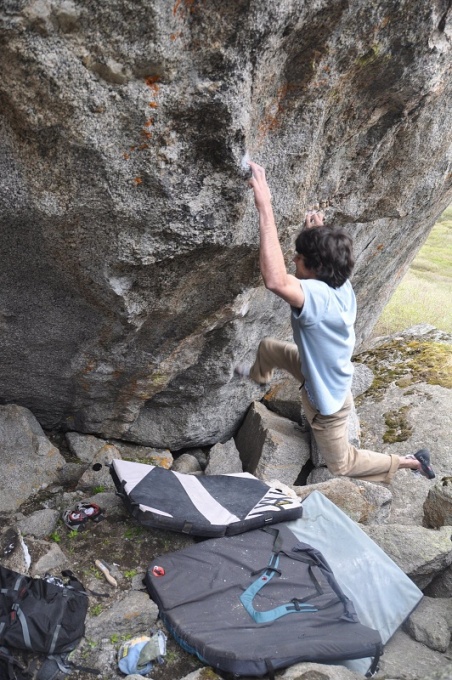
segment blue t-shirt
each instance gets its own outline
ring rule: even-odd
[[[301,361],[301,369],[306,381],[305,386],[309,397],[316,409],[323,415],[330,415],[336,412],[342,407],[351,386],[353,367],[351,360],[355,342],[354,324],[356,317],[356,299],[351,283],[347,280],[340,288],[335,289],[316,279],[299,280],[306,300],[301,310],[292,307],[291,319],[294,340],[298,347]]]

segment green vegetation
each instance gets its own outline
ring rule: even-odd
[[[124,572],[124,576],[129,579],[130,579],[134,578],[137,574],[139,572],[135,569],[130,569],[132,570],[127,570]]]
[[[180,655],[178,650],[176,649],[167,649],[165,660],[168,665],[171,665],[176,663],[180,661]]]
[[[89,649],[96,649],[98,645],[98,644],[96,641],[85,638],[85,643]]]
[[[408,421],[408,416],[409,406],[404,406],[394,412],[388,412],[384,414],[385,422],[387,429],[383,437],[383,441],[386,443],[391,443],[405,441],[412,435],[412,428]]]
[[[99,616],[100,614],[103,610],[103,606],[100,604],[96,604],[91,607],[90,608],[90,612],[92,616]]]
[[[217,673],[211,668],[209,667],[204,667],[206,668],[201,668],[199,671],[199,676],[200,680],[217,680],[219,677]]]
[[[133,539],[142,538],[144,533],[144,528],[140,526],[135,526],[127,528],[124,532],[124,538],[129,539]]]
[[[428,323],[445,332],[452,332],[452,299],[451,295],[452,285],[452,205],[442,215],[432,230],[426,242],[417,255],[407,273],[384,310],[373,332],[373,336],[388,335],[403,330],[419,323]]]
[[[102,493],[106,491],[106,487],[103,485],[94,486],[92,490],[94,494]]]
[[[110,642],[115,645],[119,643],[120,644],[122,644],[132,639],[132,634],[128,633],[127,633],[120,635],[117,633],[115,633],[110,636]]]
[[[51,541],[55,542],[56,543],[60,543],[61,541],[61,537],[58,531],[55,531],[51,533],[49,537]]]

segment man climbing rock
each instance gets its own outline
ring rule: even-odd
[[[248,183],[253,190],[259,218],[260,240],[260,268],[266,288],[287,302],[290,306],[294,343],[283,342],[270,338],[261,340],[253,365],[238,365],[235,372],[260,384],[269,382],[275,368],[286,370],[302,383],[301,395],[303,408],[319,450],[332,474],[353,477],[368,481],[390,483],[397,469],[409,468],[431,479],[435,477],[428,450],[422,449],[413,455],[399,456],[358,449],[348,442],[348,418],[353,406],[353,398],[350,390],[353,372],[351,359],[355,344],[354,324],[356,316],[356,303],[354,291],[349,280],[354,266],[353,241],[345,231],[324,226],[322,212],[308,211],[304,228],[295,241],[295,276],[288,274],[278,236],[271,203],[271,196],[263,167],[250,161],[252,176]]]

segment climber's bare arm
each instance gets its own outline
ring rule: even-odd
[[[253,174],[248,185],[253,189],[255,202],[259,217],[260,241],[260,267],[265,286],[274,293],[296,308],[301,308],[304,303],[304,295],[298,279],[294,276],[288,274],[280,245],[271,202],[271,194],[266,180],[264,168],[253,162],[249,162]]]

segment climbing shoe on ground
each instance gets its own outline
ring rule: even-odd
[[[83,511],[72,510],[68,510],[63,513],[63,520],[67,527],[72,530],[78,531],[84,528],[88,520],[88,518]]]
[[[87,518],[92,520],[96,522],[103,520],[102,510],[97,504],[84,501],[77,503],[75,510],[80,511],[84,512]]]
[[[68,510],[63,513],[63,521],[69,529],[77,531],[82,530],[86,527],[88,520],[92,520],[97,523],[103,519],[102,511],[97,504],[83,501],[78,503],[73,510]]]

